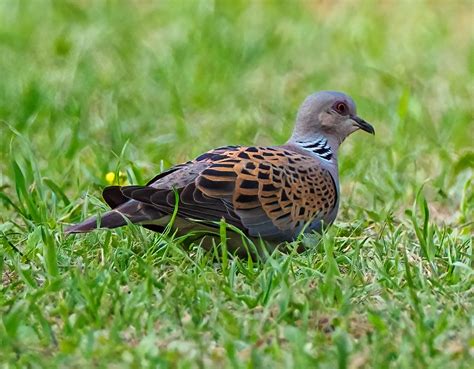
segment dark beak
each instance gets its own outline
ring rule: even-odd
[[[357,116],[352,116],[351,118],[360,129],[374,135],[375,133],[373,126],[361,118]]]

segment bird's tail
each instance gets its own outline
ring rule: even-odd
[[[98,228],[115,228],[123,226],[129,223],[140,223],[161,218],[163,215],[156,209],[150,206],[131,200],[104,214],[99,217],[95,216],[88,219],[78,224],[71,226],[65,230],[65,234],[85,233]]]
[[[99,228],[116,228],[127,224],[127,220],[124,214],[116,210],[112,210],[99,217],[95,216],[88,219],[80,223],[67,228],[65,231],[66,234],[80,233],[84,233]]]

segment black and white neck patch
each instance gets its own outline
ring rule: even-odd
[[[320,138],[315,141],[307,142],[298,142],[303,148],[312,152],[319,156],[321,158],[329,161],[333,158],[333,154],[326,138]]]

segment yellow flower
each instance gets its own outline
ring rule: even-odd
[[[108,184],[110,185],[115,184],[122,185],[126,184],[127,180],[127,177],[125,172],[119,171],[118,175],[118,179],[117,177],[115,173],[116,172],[109,172],[105,175],[105,179]]]
[[[106,179],[107,183],[112,184],[114,183],[115,175],[115,173],[113,172],[108,172],[105,177],[105,181]]]

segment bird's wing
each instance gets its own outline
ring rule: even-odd
[[[163,175],[159,175],[146,186],[127,186],[119,189],[123,197],[154,206],[164,213],[169,213],[174,210],[176,196],[179,196],[178,215],[187,218],[214,221],[218,221],[222,218],[243,230],[251,236],[260,236],[268,238],[289,239],[309,221],[323,219],[333,210],[337,201],[336,185],[330,173],[319,165],[318,161],[311,157],[283,147],[227,147],[214,150],[204,154],[194,160],[173,168]]]

